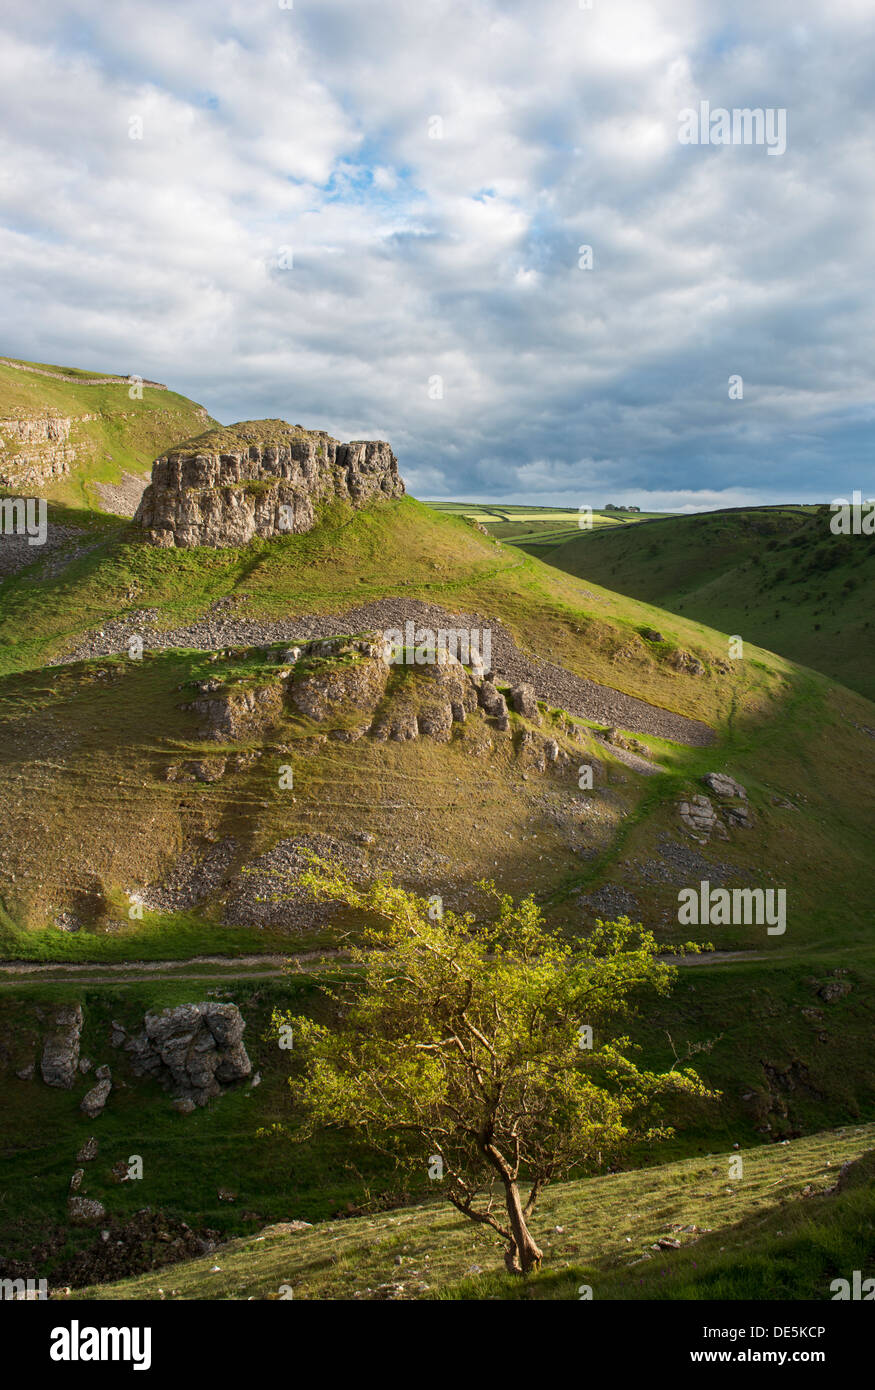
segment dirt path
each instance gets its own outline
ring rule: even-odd
[[[432,630],[457,628],[490,630],[495,678],[506,683],[531,682],[540,698],[579,717],[626,730],[692,746],[708,746],[716,740],[713,731],[704,723],[662,708],[570,672],[559,666],[525,653],[516,644],[510,632],[497,618],[465,613],[451,613],[447,609],[417,600],[389,597],[333,615],[303,615],[276,622],[228,617],[216,612],[187,627],[163,631],[154,625],[155,614],[146,613],[107,623],[100,632],[91,634],[84,642],[51,665],[126,652],[132,629],[140,633],[147,649],[158,650],[180,647],[210,650],[334,636],[369,630],[403,629],[407,621]]]
[[[240,957],[204,956],[184,960],[138,961],[98,964],[94,962],[0,962],[0,987],[21,983],[22,978],[37,978],[46,983],[68,982],[86,985],[117,984],[127,981],[158,982],[171,980],[227,982],[277,977],[296,966],[308,974],[319,973],[347,959],[347,952],[327,950],[296,955],[268,954],[252,954]],[[762,958],[762,953],[754,951],[714,951],[678,958],[674,963],[680,966],[698,966]]]

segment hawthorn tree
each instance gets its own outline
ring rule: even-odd
[[[675,971],[657,956],[654,935],[626,919],[598,925],[587,938],[572,945],[549,932],[532,897],[516,903],[489,884],[480,884],[490,910],[486,919],[452,913],[381,878],[362,889],[341,868],[314,856],[300,880],[318,900],[344,904],[365,918],[361,944],[351,951],[355,978],[329,988],[334,1014],[332,1025],[276,1013],[275,1027],[292,1027],[296,1065],[290,1083],[303,1119],[295,1134],[299,1140],[327,1127],[350,1128],[405,1166],[442,1172],[441,1190],[459,1212],[502,1238],[507,1269],[522,1274],[539,1268],[543,1255],[528,1226],[544,1186],[574,1170],[598,1169],[635,1137],[655,1141],[673,1133],[664,1123],[666,1107],[678,1096],[711,1097],[694,1071],[676,1066],[664,1074],[641,1069],[631,1059],[632,1044],[615,1029],[643,985],[666,994]]]

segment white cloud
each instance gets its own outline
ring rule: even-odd
[[[870,79],[875,21],[869,4],[742,0],[727,16],[691,0],[635,0],[581,11],[573,0],[470,0],[299,3],[294,10],[243,3],[69,0],[65,7],[23,7],[0,20],[0,115],[10,136],[0,154],[0,255],[5,275],[6,353],[74,364],[143,371],[199,398],[222,419],[282,414],[348,436],[387,433],[409,477],[431,493],[575,499],[582,484],[630,502],[652,497],[833,495],[837,486],[870,488],[868,437],[873,366],[872,160],[875,119]],[[676,113],[703,98],[729,105],[780,105],[788,108],[789,150],[778,160],[755,148],[680,147]],[[429,401],[425,383],[436,373],[445,377],[444,400]],[[744,402],[727,400],[730,374],[744,376]],[[593,245],[594,269],[578,270],[579,245]],[[129,139],[130,116],[143,117],[143,140]],[[432,116],[442,119],[442,139],[428,138]],[[282,247],[292,252],[293,268],[279,268]]]

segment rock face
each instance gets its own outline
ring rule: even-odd
[[[37,486],[54,477],[69,473],[76,456],[76,449],[70,441],[71,431],[74,422],[69,416],[47,415],[0,419],[0,484],[10,487]],[[86,415],[81,418],[84,423],[94,417]]]
[[[137,1075],[151,1075],[174,1093],[178,1101],[188,1102],[187,1109],[203,1105],[228,1087],[250,1075],[251,1064],[242,1040],[245,1023],[237,1007],[228,1003],[204,1002],[146,1014],[142,1031],[127,1042],[126,1049],[131,1055],[131,1067]]]
[[[133,520],[143,527],[147,541],[161,547],[243,546],[256,536],[265,538],[309,531],[316,522],[316,503],[341,498],[358,508],[373,502],[402,496],[404,488],[393,452],[385,441],[354,441],[343,445],[323,431],[312,431],[277,420],[265,420],[213,430],[159,458],[153,466],[151,483],[146,489]]]
[[[45,1039],[41,1061],[41,1074],[46,1084],[70,1090],[77,1075],[83,1016],[81,1006],[77,1005],[60,1007],[54,1014],[51,1029]]]

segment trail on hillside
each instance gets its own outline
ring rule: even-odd
[[[44,962],[0,961],[0,986],[21,984],[22,977],[38,977],[46,983],[69,982],[86,985],[118,984],[134,979],[138,982],[165,982],[169,980],[200,981],[235,984],[240,981],[275,977],[298,971],[310,975],[331,969],[348,961],[348,953],[340,949],[296,955],[270,954],[235,957],[208,956],[179,960],[138,960],[100,964],[93,962]],[[762,953],[752,950],[726,950],[666,959],[679,966],[697,966],[763,958]],[[236,969],[259,964],[261,969]]]

